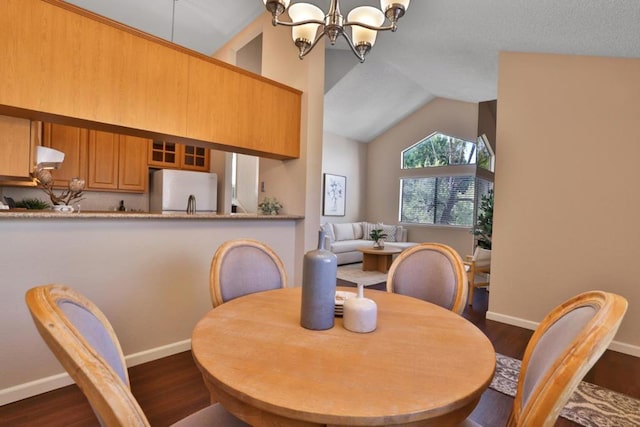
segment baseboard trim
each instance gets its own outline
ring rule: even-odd
[[[65,372],[39,379],[0,390],[0,406],[14,402],[40,394],[73,384],[74,380]],[[125,356],[126,363],[128,367],[134,366],[186,351],[190,350],[192,342],[188,339]]]
[[[0,390],[0,406],[15,402],[27,398],[73,384],[73,381],[67,373],[63,373],[39,379]]]
[[[535,330],[540,323],[527,320],[494,312],[487,311],[486,316],[487,319],[531,330]],[[640,357],[640,346],[637,346],[615,340],[611,342],[608,348],[613,351],[615,351],[636,357]]]
[[[128,367],[136,366],[141,364],[186,351],[191,350],[191,342],[190,338],[185,340],[162,346],[125,356],[125,359]]]

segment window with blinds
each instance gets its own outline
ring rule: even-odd
[[[483,165],[477,165],[475,143],[461,140],[438,133],[435,133],[402,152],[402,169],[412,169],[411,175],[400,179],[400,222],[418,224],[472,227],[477,220],[478,208],[483,195],[487,195],[493,187],[492,173],[489,173],[491,179],[482,178],[472,172],[479,167],[484,169]],[[488,175],[485,171],[480,175]],[[443,169],[450,173],[443,173]]]

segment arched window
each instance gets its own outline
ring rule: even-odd
[[[490,146],[484,138],[479,138],[477,142],[466,141],[440,133],[435,133],[402,151],[402,169],[406,171],[406,175],[400,179],[400,222],[407,223],[472,227],[477,217],[477,208],[482,197],[493,188],[493,173],[494,157]]]

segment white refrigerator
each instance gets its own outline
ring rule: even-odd
[[[186,213],[190,198],[195,201],[195,213],[215,213],[217,209],[217,174],[211,173],[164,169],[155,171],[151,175],[150,184],[149,207],[150,212],[175,213]]]

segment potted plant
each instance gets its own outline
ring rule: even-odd
[[[29,210],[39,210],[50,209],[51,205],[48,203],[40,200],[36,198],[25,198],[20,201],[15,203],[17,208],[23,208]]]
[[[274,197],[273,198],[269,197],[265,197],[261,203],[258,206],[263,214],[268,215],[278,215],[279,211],[283,207],[281,203]]]
[[[488,194],[482,196],[480,205],[478,219],[472,231],[476,238],[478,246],[484,249],[491,249],[492,245],[492,231],[493,215],[494,195],[493,190],[489,190]]]
[[[384,248],[384,240],[387,236],[388,235],[382,231],[384,230],[380,229],[373,229],[370,233],[370,238],[374,241],[373,248],[380,249]]]

